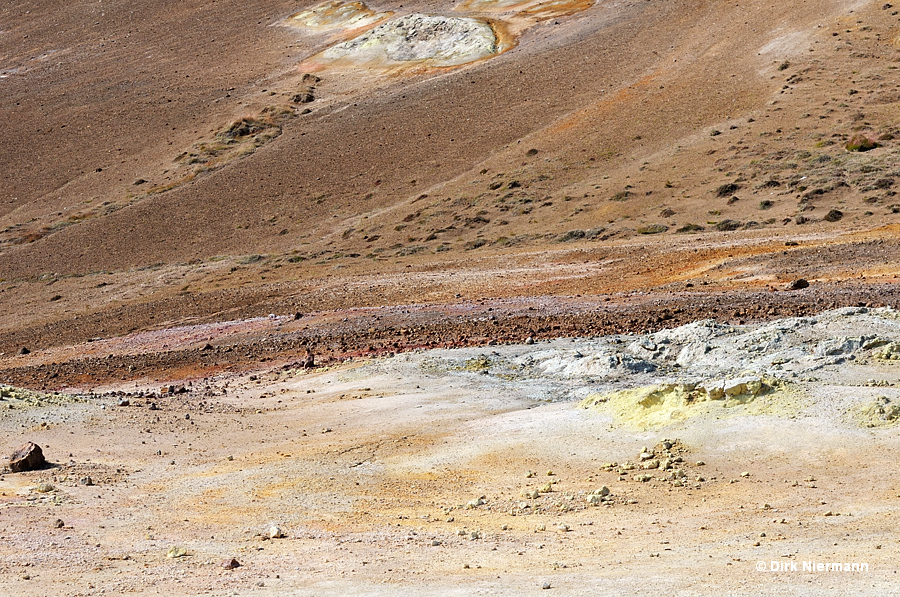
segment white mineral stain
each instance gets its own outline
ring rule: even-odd
[[[349,41],[338,44],[324,51],[320,56],[327,61],[347,60],[362,64],[383,64],[413,62],[437,66],[455,66],[488,57],[498,51],[497,39],[490,25],[477,19],[412,14],[388,21]]]
[[[293,26],[313,32],[329,32],[342,29],[349,30],[371,26],[391,16],[393,12],[377,13],[369,8],[363,2],[346,2],[339,0],[331,0],[317,5],[309,9],[295,14],[288,18],[287,23]]]

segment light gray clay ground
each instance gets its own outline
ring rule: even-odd
[[[900,336],[900,317],[890,309],[845,309],[749,327],[700,322],[645,336],[623,336],[411,353],[308,372],[288,369],[188,381],[183,392],[159,394],[159,387],[119,388],[132,393],[127,406],[117,394],[84,397],[3,391],[0,423],[7,453],[29,440],[41,445],[52,466],[45,470],[3,475],[0,484],[0,593],[22,595],[164,594],[169,595],[392,595],[415,591],[421,595],[636,594],[889,594],[896,585],[900,492],[895,475],[899,363],[892,358]],[[866,565],[859,571],[832,571],[831,563]],[[229,571],[220,565],[233,557],[241,566]]]

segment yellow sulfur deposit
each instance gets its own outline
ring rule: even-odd
[[[582,408],[599,410],[613,415],[616,422],[639,429],[658,428],[708,412],[730,410],[744,406],[741,412],[749,414],[796,412],[796,405],[794,400],[783,400],[790,395],[784,392],[783,381],[747,376],[732,379],[707,381],[700,383],[669,383],[588,395],[580,404]],[[758,401],[763,396],[766,400]]]

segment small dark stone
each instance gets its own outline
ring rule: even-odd
[[[823,219],[828,222],[836,222],[842,219],[843,213],[839,210],[835,209],[831,209],[824,217]]]
[[[315,367],[315,360],[314,355],[310,352],[308,352],[303,360],[301,364],[303,368],[308,369]]]
[[[740,228],[742,224],[738,221],[727,219],[717,223],[714,228],[718,231],[732,231],[736,230]]]
[[[40,447],[32,442],[28,442],[15,451],[10,457],[10,463],[9,467],[12,472],[21,472],[35,470],[43,467],[47,463]]]
[[[26,355],[31,353],[31,351],[26,347],[21,347],[18,352],[19,355]]]
[[[213,349],[213,347],[211,344],[207,343],[200,349],[203,351],[208,351]]]
[[[227,570],[232,570],[241,566],[240,562],[234,558],[230,558],[225,560],[221,563],[221,567]]]
[[[117,402],[117,406],[121,407],[125,407],[130,406],[130,400],[126,398],[122,398]]]
[[[719,197],[724,198],[735,194],[739,189],[740,191],[741,186],[735,183],[727,183],[720,186],[716,189],[716,195]]]
[[[133,183],[134,186],[139,186],[147,183],[147,181],[146,180],[142,178],[137,178]]]
[[[798,290],[807,288],[811,285],[806,279],[800,278],[791,282],[788,286],[788,290]]]
[[[296,312],[294,315],[294,320],[299,320],[303,317],[303,313],[299,312]]]
[[[65,525],[64,521],[60,519],[56,519],[53,524],[53,528],[63,528]]]
[[[149,405],[149,410],[154,411],[159,410],[159,408],[155,402],[151,402]]]
[[[314,102],[314,97],[312,91],[305,91],[300,93],[295,94],[292,98],[292,102],[304,104]]]

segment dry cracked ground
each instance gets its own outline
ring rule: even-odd
[[[0,593],[21,596],[125,594],[153,595],[636,594],[891,594],[897,584],[898,315],[900,103],[900,8],[882,0],[791,2],[515,0],[393,3],[290,0],[72,3],[18,0],[0,5],[0,418],[7,454],[29,440],[43,447],[47,468],[0,475]]]

